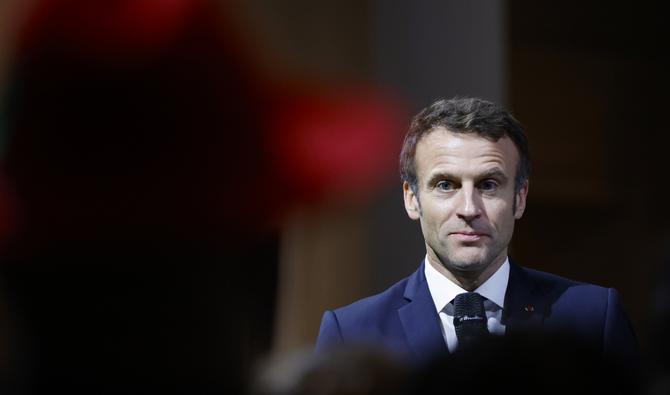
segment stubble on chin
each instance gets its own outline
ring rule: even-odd
[[[454,274],[459,273],[465,274],[478,271],[485,267],[484,261],[479,257],[459,257],[449,253],[440,253],[432,249],[428,249],[428,258],[438,270],[445,270]]]
[[[439,257],[439,264],[449,271],[465,275],[468,274],[477,273],[481,272],[486,269],[487,265],[484,259],[480,258],[471,258],[443,257]]]

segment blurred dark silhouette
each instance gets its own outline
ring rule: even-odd
[[[310,351],[285,355],[266,362],[259,370],[252,387],[251,395],[391,395],[404,393],[406,381],[410,374],[410,368],[384,351],[376,348],[349,346],[334,349],[329,353],[315,354]]]
[[[447,393],[488,394],[499,392],[518,394],[639,394],[639,372],[630,370],[625,366],[612,359],[603,358],[602,352],[579,339],[556,335],[516,334],[507,336],[489,336],[466,350],[461,350],[437,358],[419,369],[408,385],[409,390],[408,394],[426,395]]]
[[[153,9],[150,1],[91,3],[83,1],[39,2],[24,29],[15,56],[5,108],[7,140],[3,166],[17,199],[18,227],[4,249],[1,266],[5,298],[13,321],[11,361],[5,393],[240,393],[250,361],[269,349],[273,323],[278,239],[272,222],[282,194],[269,201],[263,198],[274,184],[264,177],[272,166],[265,158],[263,109],[269,106],[258,71],[246,59],[214,1],[181,0]]]
[[[307,353],[288,355],[269,361],[259,369],[252,387],[251,395],[361,395],[384,394],[415,395],[450,394],[489,394],[499,392],[519,394],[621,394],[630,395],[641,394],[640,372],[614,359],[604,357],[600,350],[577,338],[562,335],[517,333],[506,336],[487,336],[453,353],[440,354],[420,364],[408,365],[381,349],[349,344],[318,354]]]

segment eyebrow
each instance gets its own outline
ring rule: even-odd
[[[509,177],[499,168],[498,167],[492,168],[482,173],[477,175],[477,182],[485,179],[494,178],[500,179],[503,183],[507,181]],[[446,172],[439,172],[432,175],[428,181],[427,185],[434,185],[437,181],[445,179],[456,179],[459,178],[450,173]]]
[[[500,181],[506,182],[508,179],[507,175],[499,168],[493,168],[489,170],[488,170],[481,174],[480,174],[478,178],[479,180],[491,178],[498,178],[502,180]]]

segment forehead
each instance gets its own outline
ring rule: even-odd
[[[435,129],[421,139],[416,145],[415,163],[417,175],[421,180],[427,175],[437,172],[462,173],[475,172],[483,172],[497,167],[510,176],[514,176],[519,158],[517,149],[511,139],[505,136],[495,141],[487,139],[475,133],[453,133],[441,127]]]

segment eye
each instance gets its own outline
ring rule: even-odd
[[[497,190],[499,186],[498,182],[492,179],[487,179],[479,183],[479,189],[484,192],[493,192]]]
[[[443,191],[451,191],[455,189],[455,185],[451,182],[450,181],[442,180],[443,181],[439,181],[436,185],[436,189]]]

